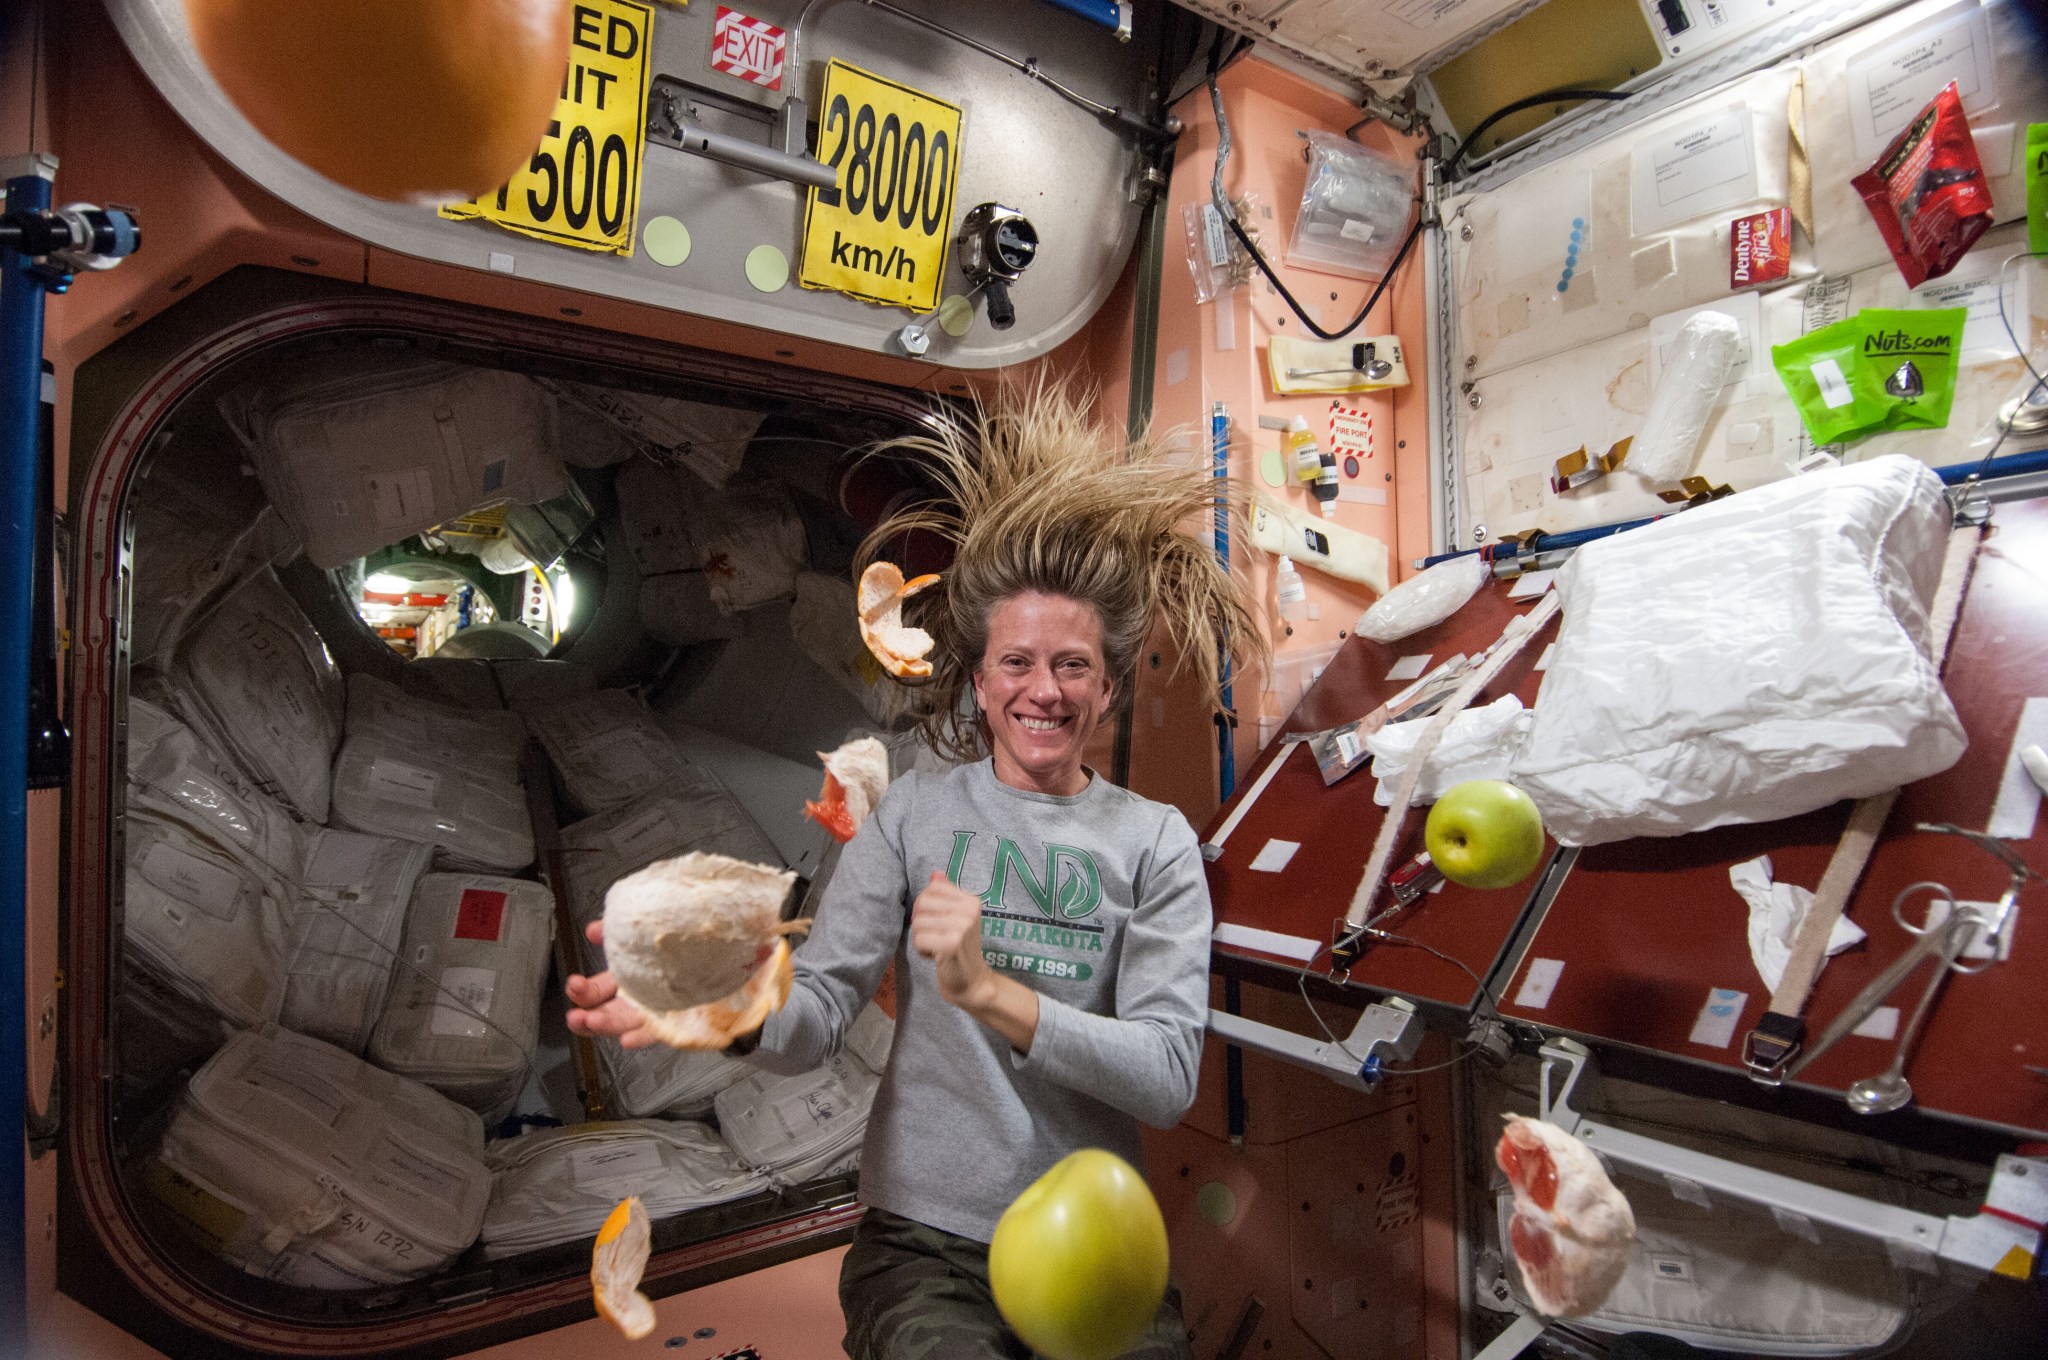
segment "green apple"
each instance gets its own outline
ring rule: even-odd
[[[989,1276],[997,1309],[1020,1338],[1048,1360],[1111,1360],[1135,1343],[1157,1312],[1168,1281],[1168,1244],[1162,1214],[1142,1176],[1127,1162],[1106,1150],[1087,1148],[1064,1157],[1018,1196],[999,1221],[989,1248]]]
[[[1469,780],[1453,786],[1433,805],[1425,824],[1425,843],[1432,860],[1448,880],[1471,889],[1502,889],[1524,880],[1542,863],[1545,851],[1545,837],[1540,814],[1532,800],[1514,785],[1498,780]]]

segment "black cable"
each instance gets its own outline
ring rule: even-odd
[[[1563,100],[1594,100],[1616,102],[1630,98],[1629,92],[1597,89],[1568,87],[1541,92],[1509,103],[1482,120],[1459,144],[1444,164],[1444,173],[1450,174],[1468,150],[1479,137],[1501,119],[1533,107]]]

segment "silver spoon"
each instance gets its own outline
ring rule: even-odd
[[[1951,969],[1951,965],[1979,926],[1974,915],[1952,908],[1953,918],[1938,928],[1943,931],[1941,948],[1935,954],[1937,968],[1922,994],[1901,1035],[1890,1066],[1879,1075],[1858,1080],[1847,1089],[1845,1100],[1852,1110],[1861,1114],[1881,1114],[1898,1110],[1912,1101],[1914,1091],[1902,1073],[1920,1028]]]

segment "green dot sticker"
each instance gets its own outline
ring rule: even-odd
[[[1262,451],[1260,459],[1260,477],[1267,485],[1274,488],[1283,488],[1285,484],[1285,469],[1283,456],[1279,448],[1269,447]]]
[[[1227,1186],[1217,1181],[1211,1181],[1201,1186],[1196,1197],[1196,1208],[1202,1219],[1210,1225],[1220,1227],[1228,1225],[1236,1216],[1237,1208],[1236,1196]]]
[[[690,233],[684,223],[672,216],[662,215],[649,220],[642,230],[642,241],[650,258],[656,263],[668,267],[680,266],[689,256],[692,243]]]
[[[974,308],[971,296],[954,294],[946,297],[939,306],[937,315],[940,327],[949,335],[957,338],[964,335],[973,323]]]
[[[758,291],[769,293],[781,290],[788,282],[789,266],[786,255],[775,246],[763,244],[755,247],[747,256],[745,269],[748,281]]]

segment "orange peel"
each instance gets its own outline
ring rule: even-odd
[[[927,574],[906,581],[899,567],[886,561],[876,561],[863,572],[857,590],[858,621],[861,638],[877,661],[892,675],[900,679],[923,678],[932,674],[931,663],[924,659],[934,642],[925,630],[904,626],[901,613],[904,601],[940,581],[938,574]]]
[[[827,771],[819,799],[805,803],[805,815],[818,823],[841,844],[851,840],[881,798],[888,782],[888,751],[876,737],[862,737],[846,743],[831,753],[818,753]]]
[[[637,1289],[651,1253],[651,1227],[643,1202],[636,1195],[620,1202],[602,1225],[594,1243],[591,1273],[594,1303],[599,1315],[614,1325],[628,1340],[637,1340],[651,1333],[657,1321],[653,1304]]]
[[[669,1047],[690,1050],[722,1050],[740,1037],[756,1029],[786,1002],[794,976],[788,939],[776,940],[768,958],[741,989],[720,1000],[678,1011],[645,1013],[644,1026]],[[809,921],[787,922],[781,929],[793,931],[808,928]]]

